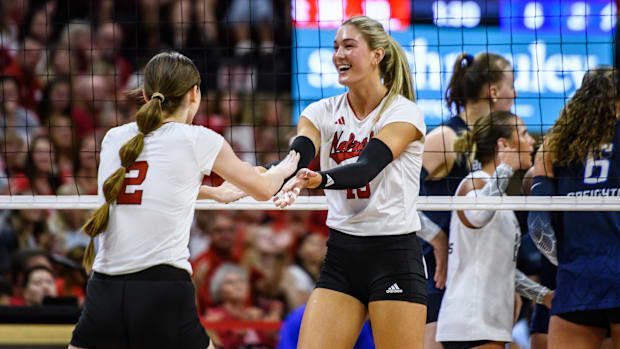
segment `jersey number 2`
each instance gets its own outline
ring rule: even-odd
[[[125,177],[124,181],[117,200],[117,204],[140,205],[142,201],[142,195],[143,191],[137,189],[130,193],[126,192],[128,185],[141,185],[145,179],[148,168],[148,163],[145,161],[136,162],[126,169],[126,174],[132,171],[138,171],[138,175],[135,177]]]
[[[362,199],[366,199],[370,197],[371,193],[369,184],[367,184],[364,188],[352,189],[347,189],[347,194],[346,198],[349,199],[357,199],[355,198]]]

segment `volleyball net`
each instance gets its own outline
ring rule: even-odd
[[[132,121],[140,102],[122,92],[140,86],[143,66],[155,52],[175,48],[194,60],[201,73],[203,100],[194,123],[211,128],[225,136],[242,159],[254,164],[267,163],[283,156],[293,135],[300,112],[313,101],[345,92],[331,61],[335,31],[345,19],[361,13],[378,20],[402,46],[410,63],[418,103],[430,131],[456,114],[445,105],[445,92],[457,56],[463,52],[474,55],[481,52],[498,53],[507,59],[514,68],[514,84],[517,94],[512,111],[523,119],[530,132],[540,140],[554,123],[564,105],[580,85],[586,70],[601,64],[613,65],[616,4],[611,0],[419,0],[255,0],[214,1],[206,0],[135,1],[76,4],[60,1],[32,2],[28,8],[21,2],[3,4],[1,56],[2,82],[1,156],[0,209],[53,208],[93,209],[95,205],[97,156],[103,134],[112,127]],[[615,193],[583,193],[583,197],[521,198],[519,190],[513,190],[515,197],[491,198],[419,197],[418,208],[425,210],[451,210],[457,208],[539,210],[617,210],[620,205]],[[246,199],[226,205],[201,200],[197,209],[272,210],[271,204]],[[290,209],[326,209],[324,196],[301,197]],[[591,174],[598,181],[604,176],[603,167],[593,163]],[[216,186],[222,181],[213,175],[204,182]]]

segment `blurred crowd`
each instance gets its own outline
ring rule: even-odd
[[[242,159],[254,164],[268,163],[279,158],[295,131],[291,125],[290,74],[290,0],[146,0],[124,1],[15,0],[0,2],[0,195],[93,195],[97,193],[98,154],[103,136],[111,128],[131,121],[142,100],[135,91],[139,86],[143,67],[152,55],[166,49],[176,50],[193,59],[201,73],[202,104],[193,123],[208,127],[223,135]],[[207,321],[236,320],[281,320],[288,311],[303,305],[314,285],[325,251],[326,230],[324,212],[200,211],[196,214],[190,245],[199,311]],[[84,210],[0,210],[0,305],[33,306],[45,304],[54,298],[71,298],[79,304],[84,300],[87,276],[81,266],[81,258],[90,239],[79,230],[89,213]],[[229,330],[216,333],[225,348],[235,348],[248,344],[276,345],[277,335],[274,331]],[[221,178],[205,178],[205,184],[218,185]]]

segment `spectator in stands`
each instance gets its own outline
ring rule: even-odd
[[[8,178],[8,183],[2,183],[3,189],[2,193],[12,195],[20,192],[27,187],[28,183],[25,179],[25,169],[27,156],[28,152],[26,144],[14,131],[9,131],[1,137],[3,141],[0,144],[3,154],[3,158],[5,161],[3,170]]]
[[[30,269],[38,266],[42,266],[53,271],[53,267],[48,252],[39,248],[22,248],[14,253],[12,260],[10,278],[11,285],[13,286],[13,295],[10,300],[11,305],[25,305],[24,294],[23,296],[26,272]]]
[[[65,254],[75,248],[87,248],[90,238],[80,229],[88,217],[88,210],[72,210],[66,209],[54,211],[50,216],[48,223],[50,230],[56,235],[58,244],[56,250]],[[78,190],[74,184],[64,184],[58,188],[57,195],[78,195]]]
[[[279,320],[278,316],[273,314],[265,314],[261,309],[254,307],[248,305],[250,294],[249,280],[244,270],[240,267],[231,263],[224,263],[218,267],[213,277],[210,287],[211,298],[219,305],[213,308],[208,309],[205,320],[214,322],[217,321],[275,321]],[[225,349],[234,349],[239,348],[245,345],[258,345],[260,344],[274,346],[276,339],[276,334],[270,331],[249,329],[243,330],[232,330],[219,330],[215,331],[221,347]]]
[[[217,0],[197,0],[195,6],[195,10],[196,20],[202,30],[201,31],[202,41],[207,44],[217,42],[218,36],[218,20],[216,16],[216,12]]]
[[[1,232],[5,251],[9,253],[18,253],[25,249],[40,249],[44,252],[53,250],[54,237],[49,231],[46,220],[47,218],[47,210],[25,209],[27,210],[16,210],[4,211],[0,218],[0,225],[2,228]],[[10,262],[9,267],[15,263]],[[23,258],[30,257],[29,255]]]
[[[286,298],[288,309],[295,309],[306,303],[316,284],[325,255],[326,251],[326,240],[324,236],[319,233],[308,233],[300,238],[298,242],[298,247],[295,256],[294,264],[287,267],[284,273],[281,284]]]
[[[43,305],[44,297],[57,297],[57,291],[54,280],[54,274],[53,270],[44,266],[37,266],[30,268],[26,271],[24,281],[24,300],[26,306],[36,306]]]
[[[54,79],[60,77],[68,78],[73,72],[73,74],[77,73],[77,63],[69,49],[68,45],[62,42],[50,47],[48,62],[42,66],[44,76],[41,78]]]
[[[120,54],[120,50],[124,35],[121,24],[108,22],[103,24],[97,29],[95,41],[94,54],[97,58],[95,65],[105,65],[109,67],[115,82],[114,86],[119,90],[124,90],[130,77],[132,72],[132,68],[129,62]]]
[[[258,33],[260,53],[265,54],[272,54],[274,49],[273,32],[274,11],[271,0],[233,0],[228,15],[228,23],[233,29],[236,39],[235,55],[242,55],[251,53],[254,45],[251,41],[251,27],[255,27]]]
[[[81,262],[85,248],[83,247],[76,247],[67,252],[66,258],[57,256],[56,259],[62,261],[57,268],[57,274],[58,276],[55,281],[57,292],[59,297],[73,297],[77,299],[78,304],[82,305],[85,298],[85,293],[88,276],[82,267]]]
[[[44,297],[57,297],[57,292],[54,280],[54,275],[52,269],[42,266],[35,266],[35,267],[28,269],[25,274],[24,283],[24,297],[25,305],[30,306],[35,306],[42,305]]]
[[[230,91],[220,94],[218,101],[218,108],[219,114],[230,122],[230,126],[226,132],[225,137],[229,142],[235,151],[244,161],[254,164],[256,163],[255,152],[255,147],[254,128],[252,124],[247,124],[243,118],[243,101],[238,93]]]
[[[141,19],[140,25],[143,27],[141,32],[146,34],[143,45],[147,48],[157,48],[161,45],[159,25],[160,21],[160,13],[161,7],[169,4],[174,0],[139,0],[140,17]]]
[[[56,1],[49,1],[38,6],[38,7],[31,9],[30,13],[26,16],[24,29],[26,32],[26,36],[30,36],[36,39],[40,42],[46,45],[49,43],[49,40],[53,33],[53,21],[54,13],[56,9],[55,5]]]
[[[207,233],[211,240],[209,247],[204,253],[197,257],[193,263],[193,267],[194,273],[193,277],[197,292],[198,310],[199,314],[203,313],[207,307],[213,304],[209,291],[211,279],[216,270],[221,264],[226,262],[237,263],[240,261],[240,251],[235,247],[237,232],[233,219],[229,211],[223,211],[221,212],[209,212],[210,219],[208,224]]]
[[[206,210],[197,210],[195,213],[194,220],[190,232],[189,248],[190,254],[190,259],[193,263],[198,256],[202,255],[208,248],[211,242],[211,239],[208,233],[209,223],[211,219],[211,213]]]
[[[21,138],[24,143],[29,143],[37,132],[39,132],[39,120],[34,111],[25,108],[19,104],[19,87],[16,78],[12,76],[4,76],[0,78],[0,127],[5,135],[8,132],[14,132],[17,136]]]
[[[78,162],[75,170],[77,189],[79,195],[97,195],[97,161],[99,145],[95,134],[84,137],[80,145],[78,157]]]
[[[56,152],[49,136],[41,134],[35,137],[31,143],[26,165],[26,179],[28,182],[28,188],[36,195],[54,195],[58,187],[61,183],[57,173],[56,156]]]
[[[95,121],[103,109],[104,102],[106,98],[112,98],[101,93],[101,91],[108,91],[104,77],[99,75],[80,75],[74,77],[73,90],[74,101],[73,105],[72,116],[78,138],[80,139],[86,135],[92,133],[95,129]]]
[[[71,89],[71,82],[68,77],[60,76],[50,79],[43,92],[43,96],[39,108],[39,115],[41,121],[45,122],[55,115],[70,115],[71,113],[72,100]]]
[[[284,230],[276,233],[269,225],[262,225],[255,231],[251,233],[248,239],[251,243],[252,248],[244,253],[244,259],[243,263],[248,265],[251,269],[258,271],[260,277],[254,280],[253,289],[253,303],[266,312],[273,314],[279,318],[283,317],[284,304],[282,300],[283,293],[281,287],[284,271],[290,260],[288,254],[293,238],[291,232]]]
[[[65,47],[68,49],[70,66],[70,74],[90,73],[92,66],[92,39],[91,28],[89,24],[81,21],[74,20],[74,21],[67,23],[61,33],[60,42],[61,47]]]
[[[32,37],[26,37],[23,43],[20,44],[20,49],[17,53],[15,60],[4,69],[3,75],[13,76],[17,80],[19,89],[19,101],[20,105],[32,111],[36,111],[38,100],[39,102],[42,92],[42,85],[36,73],[36,68],[42,56],[43,46],[39,41]]]
[[[13,60],[13,56],[16,52],[18,48],[18,27],[15,21],[12,20],[9,9],[9,2],[5,1],[0,1],[0,71],[3,71],[6,66]]]
[[[47,130],[55,152],[55,157],[58,175],[61,182],[64,183],[73,182],[74,168],[76,160],[77,146],[76,136],[74,134],[72,124],[72,120],[70,116],[66,114],[54,114],[47,122]]]

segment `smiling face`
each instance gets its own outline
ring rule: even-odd
[[[352,25],[344,25],[337,31],[334,43],[334,51],[332,61],[338,73],[338,82],[345,86],[350,86],[365,80],[372,74],[379,74],[379,69],[378,64],[383,57],[382,47],[371,51],[366,40],[358,29]]]

